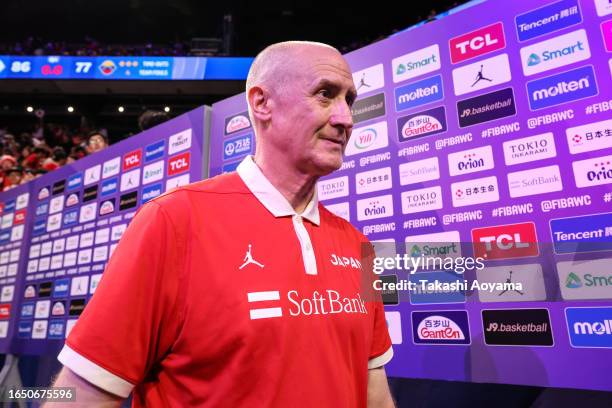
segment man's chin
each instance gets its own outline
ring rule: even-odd
[[[322,161],[318,164],[317,169],[318,167],[319,176],[324,176],[334,172],[340,169],[343,163],[342,157],[341,156],[338,158]]]

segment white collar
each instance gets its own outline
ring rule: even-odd
[[[248,156],[237,166],[237,173],[249,189],[262,204],[269,211],[276,217],[292,216],[297,214],[291,205],[285,198],[270,182],[255,163],[252,156]],[[320,219],[318,205],[317,191],[315,190],[313,197],[305,209],[300,215],[316,225],[320,225]]]

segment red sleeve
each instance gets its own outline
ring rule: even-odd
[[[112,393],[126,397],[133,386],[142,381],[147,372],[156,364],[169,349],[177,337],[183,317],[183,309],[179,300],[184,271],[182,267],[184,240],[178,240],[176,231],[164,208],[156,202],[150,202],[140,209],[126,230],[110,260],[94,295],[71,332],[59,357],[61,362],[86,380]]]

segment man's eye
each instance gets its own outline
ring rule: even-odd
[[[317,93],[321,96],[325,98],[327,98],[331,97],[331,92],[327,89],[322,89]]]

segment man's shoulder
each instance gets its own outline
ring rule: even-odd
[[[178,187],[159,196],[151,200],[162,207],[175,208],[184,204],[192,203],[194,200],[203,199],[209,201],[229,195],[238,194],[244,195],[250,193],[246,186],[242,181],[236,172],[219,175],[205,180],[195,182],[184,186]]]

